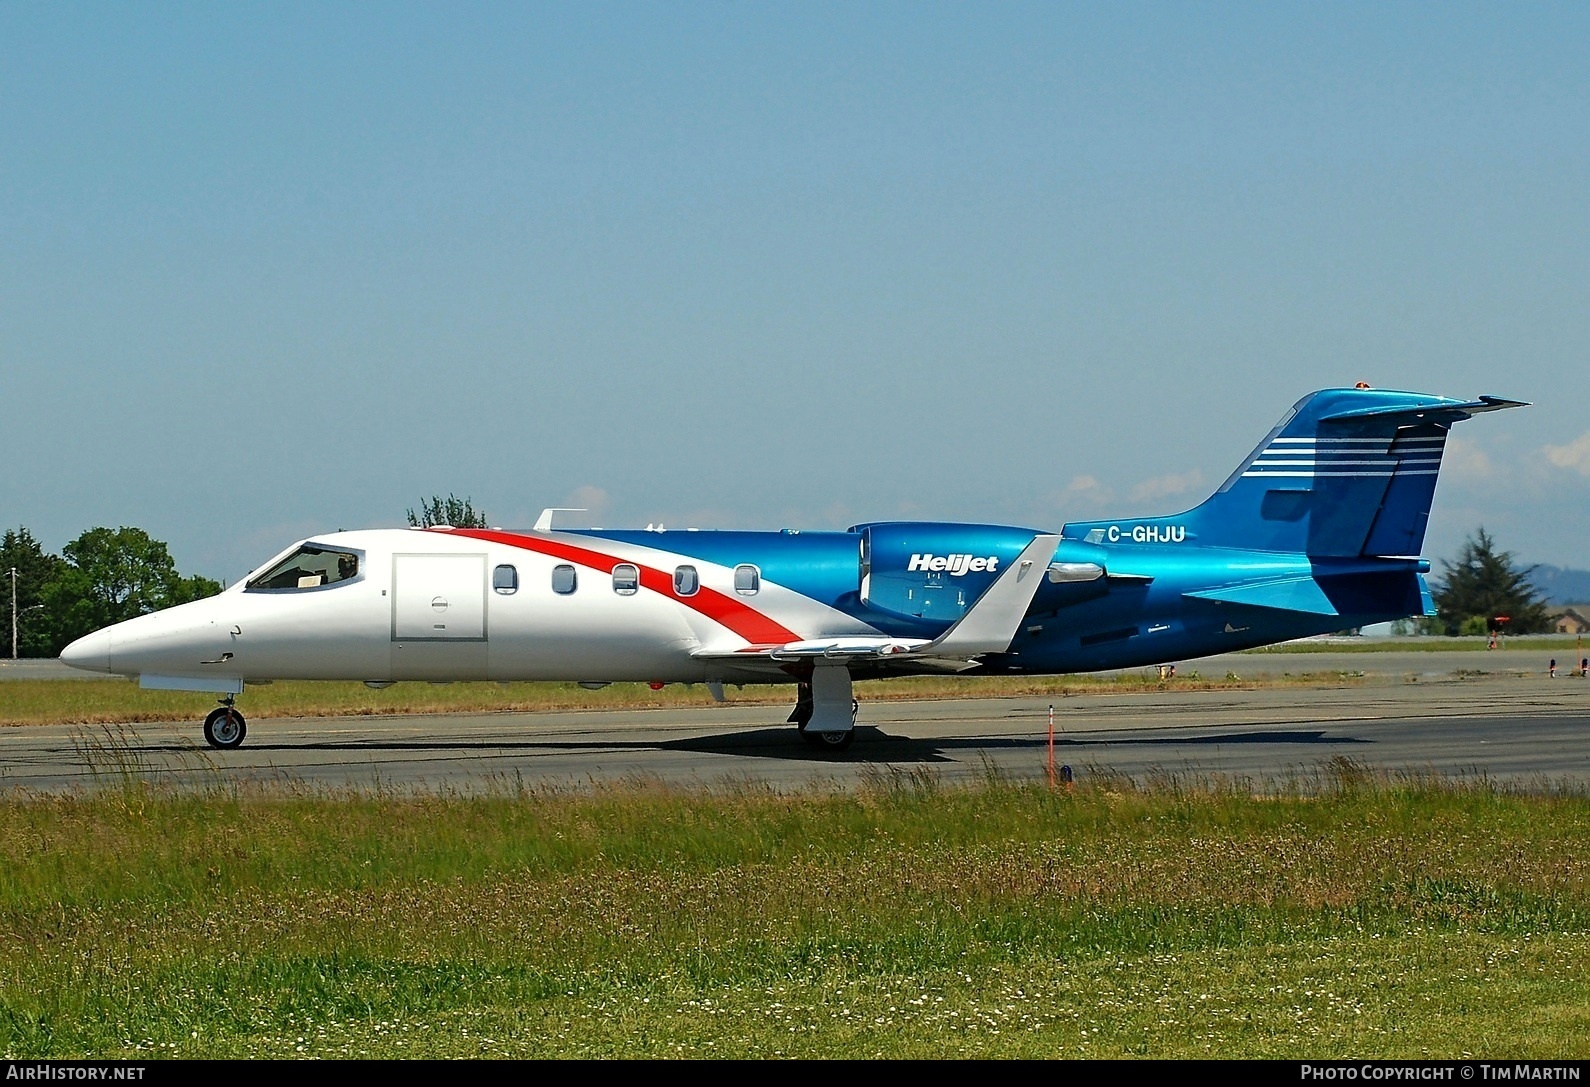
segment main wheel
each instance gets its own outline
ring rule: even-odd
[[[243,741],[246,734],[246,724],[243,715],[231,706],[222,706],[211,712],[205,719],[203,728],[205,739],[210,746],[222,749],[230,749],[238,747]]]
[[[841,751],[849,748],[854,740],[854,730],[850,729],[841,732],[829,731],[802,730],[801,734],[810,745],[828,751]]]

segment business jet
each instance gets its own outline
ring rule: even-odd
[[[1470,401],[1362,386],[1316,392],[1299,401],[1209,499],[1183,514],[1066,523],[1058,532],[989,524],[878,520],[834,532],[556,529],[551,509],[529,531],[448,527],[334,532],[297,542],[220,595],[118,623],[71,643],[61,660],[78,669],[136,677],[145,688],[206,691],[223,696],[202,727],[207,744],[226,750],[243,743],[247,725],[235,702],[247,684],[282,679],[360,680],[379,688],[399,681],[560,680],[595,688],[616,682],[703,684],[721,700],[724,685],[795,683],[791,723],[815,747],[838,751],[851,745],[856,715],[854,680],[911,674],[1056,675],[1175,662],[1434,612],[1420,554],[1449,428],[1474,415],[1525,404],[1491,396]]]

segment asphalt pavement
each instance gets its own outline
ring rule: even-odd
[[[485,792],[587,789],[620,782],[653,781],[688,788],[845,789],[927,775],[947,783],[989,778],[1112,779],[1240,782],[1258,788],[1327,783],[1348,772],[1436,776],[1530,790],[1582,792],[1590,788],[1590,679],[1546,672],[1510,654],[1450,654],[1469,665],[1488,660],[1493,668],[1453,667],[1437,653],[1324,655],[1241,655],[1239,676],[1266,669],[1311,674],[1307,682],[1248,690],[1167,689],[1047,698],[1024,697],[862,702],[854,746],[836,754],[813,749],[785,721],[788,707],[734,703],[680,709],[249,720],[245,745],[225,752],[204,747],[198,720],[114,726],[46,725],[0,728],[0,789],[53,793],[119,787],[135,779],[180,788]],[[1226,665],[1223,658],[1199,663],[1205,674]]]

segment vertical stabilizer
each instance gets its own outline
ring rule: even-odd
[[[1209,500],[1176,519],[1201,545],[1302,553],[1311,557],[1416,556],[1422,547],[1445,442],[1452,424],[1482,412],[1525,405],[1493,397],[1465,401],[1412,392],[1358,388],[1323,390],[1301,399]]]

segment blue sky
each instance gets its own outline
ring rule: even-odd
[[[397,524],[430,493],[469,495],[498,525],[527,526],[543,506],[591,506],[594,525],[840,528],[866,518],[989,520],[1057,529],[1065,520],[1175,512],[1199,502],[1304,392],[1354,383],[1535,402],[1455,429],[1425,553],[1441,559],[1480,523],[1524,560],[1590,568],[1590,7],[1579,4],[50,4],[0,2],[0,437],[0,527],[27,526],[52,550],[92,525],[136,525],[169,542],[181,569],[233,581],[282,546],[320,530]]]

